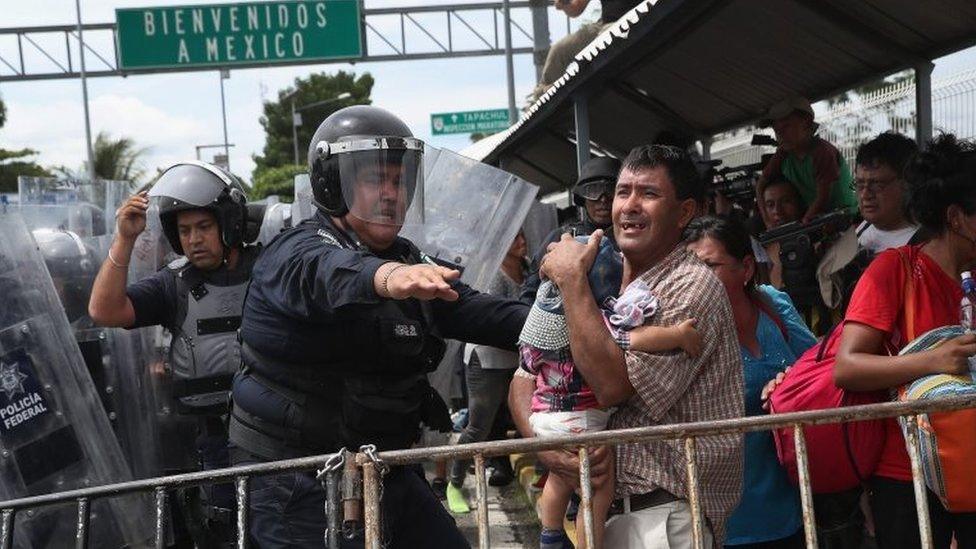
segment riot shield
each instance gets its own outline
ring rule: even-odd
[[[558,215],[556,206],[552,204],[548,204],[537,201],[533,201],[532,206],[522,226],[525,235],[528,251],[528,258],[534,258],[544,244],[543,240],[558,227]]]
[[[168,351],[171,338],[170,334],[159,325],[132,331],[138,333],[140,339],[138,360],[135,367],[139,368],[145,377],[144,387],[152,393],[146,400],[152,404],[151,428],[157,441],[153,446],[158,468],[165,473],[190,471],[197,469],[197,459],[193,448],[179,442],[191,437],[197,426],[194,420],[178,414],[173,405],[172,372],[167,362]],[[130,284],[152,275],[179,257],[172,249],[163,232],[158,212],[158,204],[151,200],[147,216],[147,227],[137,238],[130,261],[128,280]]]
[[[20,176],[18,180],[19,203],[23,205],[72,206],[77,210],[87,211],[91,221],[90,233],[67,226],[61,227],[75,232],[84,237],[112,234],[115,230],[114,217],[115,212],[131,192],[132,183],[125,181],[103,180],[85,180],[68,178],[28,177]]]
[[[76,201],[96,194],[89,187],[79,184],[47,194],[36,190],[54,181],[46,178],[20,178],[21,190],[27,200],[48,201],[43,204],[21,204],[21,212],[30,217],[28,223],[59,297],[89,373],[133,472],[140,477],[152,476],[161,472],[158,461],[153,449],[158,447],[151,411],[153,393],[150,386],[139,332],[115,328],[101,328],[94,325],[87,312],[92,285],[102,263],[106,259],[112,238],[106,229],[103,222],[101,228],[95,227],[91,212],[101,209]],[[125,198],[114,191],[97,198],[114,212],[116,207],[114,202]],[[86,224],[64,223],[64,219],[77,220],[77,212],[84,212]],[[121,187],[109,184],[101,187]],[[99,231],[102,236],[90,236]],[[76,230],[65,230],[69,226]],[[85,190],[84,196],[78,190]]]
[[[429,256],[462,267],[462,281],[483,292],[491,282],[530,208],[538,188],[504,171],[446,150],[429,146],[425,147],[425,177],[424,224],[417,223],[416,211],[408,211],[407,220],[399,235],[411,240]],[[444,361],[429,376],[430,383],[448,403],[460,395],[460,380],[454,372],[462,353],[463,343],[449,339]]]
[[[315,209],[312,203],[313,197],[310,182],[309,174],[297,174],[294,179],[294,198],[292,210],[292,225],[294,226],[305,220],[311,218],[314,213]]]
[[[0,497],[7,499],[129,480],[131,475],[59,301],[52,279],[42,274],[48,270],[22,217],[14,210],[0,216],[0,290],[5,306],[0,311],[0,448],[4,459],[0,460]],[[100,548],[142,545],[150,536],[151,507],[146,497],[134,496],[92,501],[91,542]],[[58,547],[74,545],[76,506],[71,504],[31,510],[17,515],[14,542],[20,547]]]
[[[400,235],[411,240],[429,256],[463,267],[462,280],[477,290],[485,290],[501,263],[529,210],[538,188],[507,172],[443,149],[429,146],[425,148],[425,179],[424,224],[417,223],[419,217],[415,207],[410,210]]]
[[[278,202],[267,205],[257,238],[257,242],[263,245],[267,245],[272,239],[286,229],[292,227],[292,204]]]

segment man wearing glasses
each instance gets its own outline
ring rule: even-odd
[[[909,243],[918,232],[918,225],[912,220],[908,207],[908,187],[903,175],[904,166],[917,151],[916,141],[897,133],[885,132],[860,146],[857,152],[855,175],[855,189],[859,212],[864,220],[856,229],[859,248],[869,250],[872,255],[890,248],[903,246]]]
[[[529,273],[522,287],[520,300],[529,304],[534,303],[537,291],[541,281],[539,275],[539,265],[549,243],[558,242],[563,233],[568,233],[574,236],[588,236],[598,229],[604,229],[605,237],[613,241],[611,221],[611,207],[613,192],[621,166],[620,160],[609,157],[596,157],[587,161],[580,171],[580,175],[573,189],[573,201],[580,211],[580,220],[558,228],[547,236],[530,266]]]

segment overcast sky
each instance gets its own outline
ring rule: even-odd
[[[507,105],[505,63],[503,55],[479,58],[324,65],[233,70],[226,85],[229,141],[237,146],[231,149],[231,168],[250,181],[253,154],[261,154],[265,136],[259,122],[263,100],[277,98],[277,91],[291,84],[296,77],[319,71],[369,71],[374,77],[373,102],[400,115],[418,136],[437,146],[458,150],[470,144],[467,136],[431,137],[429,114],[437,112],[503,108]],[[144,167],[149,171],[195,155],[195,145],[222,143],[219,77],[217,71],[95,78],[88,80],[93,137],[100,131],[134,138],[139,145],[149,148]],[[0,95],[8,107],[7,125],[0,130],[0,148],[30,147],[39,151],[38,161],[45,166],[63,165],[78,169],[84,161],[84,128],[81,87],[78,79],[0,83]],[[70,24],[75,23],[75,0],[1,0],[0,27]],[[188,0],[82,0],[84,23],[114,22],[114,8],[189,4]],[[515,57],[515,90],[520,105],[535,83],[535,73],[530,54]],[[976,54],[971,49],[937,61],[936,79],[976,67]],[[370,0],[366,7],[454,3],[458,1]],[[565,34],[565,20],[551,10],[550,29],[554,40]],[[7,58],[16,52],[9,36],[0,38],[0,56]],[[517,21],[530,30],[532,25],[525,11]],[[36,53],[28,53],[28,62],[46,62]],[[528,45],[528,40],[515,34],[516,45]],[[88,66],[98,68],[98,60],[88,57]]]
[[[489,57],[351,64],[346,63],[232,70],[230,79],[225,81],[229,142],[236,144],[231,150],[231,168],[250,181],[253,154],[261,154],[265,135],[259,123],[263,100],[277,99],[277,91],[292,84],[295,78],[322,71],[370,72],[376,80],[372,95],[373,103],[393,111],[406,121],[415,134],[437,146],[459,149],[471,144],[467,135],[430,137],[430,113],[507,107],[505,56]],[[145,167],[150,170],[195,155],[195,145],[223,143],[218,72],[199,72],[91,78],[88,82],[93,137],[100,131],[134,138],[139,145],[149,147]],[[75,79],[0,83],[0,96],[7,105],[8,121],[0,131],[0,148],[30,147],[39,151],[38,161],[44,166],[63,165],[77,169],[84,161],[85,134],[80,80]],[[0,27],[75,24],[75,0],[1,0]],[[84,23],[113,23],[115,8],[189,4],[182,0],[81,0]],[[520,104],[536,82],[531,55],[515,56],[515,90]],[[461,2],[371,0],[367,8]],[[0,37],[0,56],[17,62],[15,44]],[[565,20],[552,13],[551,32],[556,39],[565,33]],[[59,52],[63,52],[63,34],[44,44]],[[28,49],[28,61],[47,67],[54,66]],[[526,10],[516,20],[528,30],[532,27]],[[514,35],[515,46],[530,44],[524,36]],[[100,62],[88,55],[88,68],[98,68]],[[455,28],[455,42],[467,39]],[[101,52],[112,49],[95,47]]]

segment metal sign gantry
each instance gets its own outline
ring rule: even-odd
[[[499,55],[505,54],[503,2],[485,2],[465,4],[369,9],[362,9],[363,57],[336,62],[355,62],[412,60]],[[78,55],[78,25],[54,25],[0,29],[0,82],[79,78],[81,74],[75,60]],[[130,70],[120,70],[115,23],[82,24],[85,54],[88,64],[85,77],[121,76],[164,72],[213,71],[215,66],[199,66]],[[534,53],[537,72],[541,69],[550,41],[546,0],[522,0],[508,2],[512,14],[511,29],[520,44],[512,47],[512,54]],[[234,64],[235,69],[268,66],[268,63],[256,62],[251,64]],[[274,64],[277,66],[310,64],[306,59]],[[519,24],[514,15],[524,22],[527,13],[532,25]]]

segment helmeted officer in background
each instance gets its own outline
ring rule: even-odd
[[[190,161],[176,164],[161,174],[150,190],[131,197],[117,212],[117,234],[94,282],[88,312],[97,325],[130,328],[161,325],[173,334],[167,363],[171,376],[175,411],[192,428],[182,443],[195,448],[202,469],[215,469],[229,466],[227,435],[224,423],[232,377],[240,368],[241,356],[237,335],[248,281],[259,249],[245,246],[246,197],[239,179],[212,164]],[[127,272],[136,239],[145,228],[149,196],[157,199],[162,230],[174,251],[182,256],[154,275],[127,286]],[[231,484],[206,487],[213,528],[220,529],[229,518],[236,502]]]
[[[573,201],[579,210],[579,220],[562,226],[551,232],[543,241],[536,255],[530,263],[529,272],[521,289],[520,300],[530,305],[534,303],[537,291],[540,284],[539,267],[542,257],[546,254],[548,244],[559,241],[563,233],[568,233],[574,236],[588,236],[598,229],[603,229],[605,237],[613,243],[611,208],[616,181],[622,164],[618,159],[610,157],[594,157],[584,163],[577,181],[572,190]]]
[[[255,266],[241,330],[244,367],[234,383],[230,429],[235,465],[335,452],[343,447],[355,451],[362,445],[374,443],[379,450],[408,448],[418,440],[422,424],[446,430],[450,428],[446,407],[425,377],[439,364],[448,338],[514,349],[528,309],[523,304],[478,293],[457,280],[459,272],[433,263],[410,242],[398,236],[410,203],[422,213],[423,187],[423,145],[394,114],[374,106],[351,106],[333,113],[315,131],[308,154],[315,215],[271,241]],[[326,525],[324,512],[325,492],[312,472],[253,478],[250,484],[251,535],[261,547],[322,547]],[[391,547],[465,547],[469,546],[427,484],[420,467],[394,467],[384,476],[382,496],[384,535]],[[363,547],[362,531],[342,540],[343,547]]]

